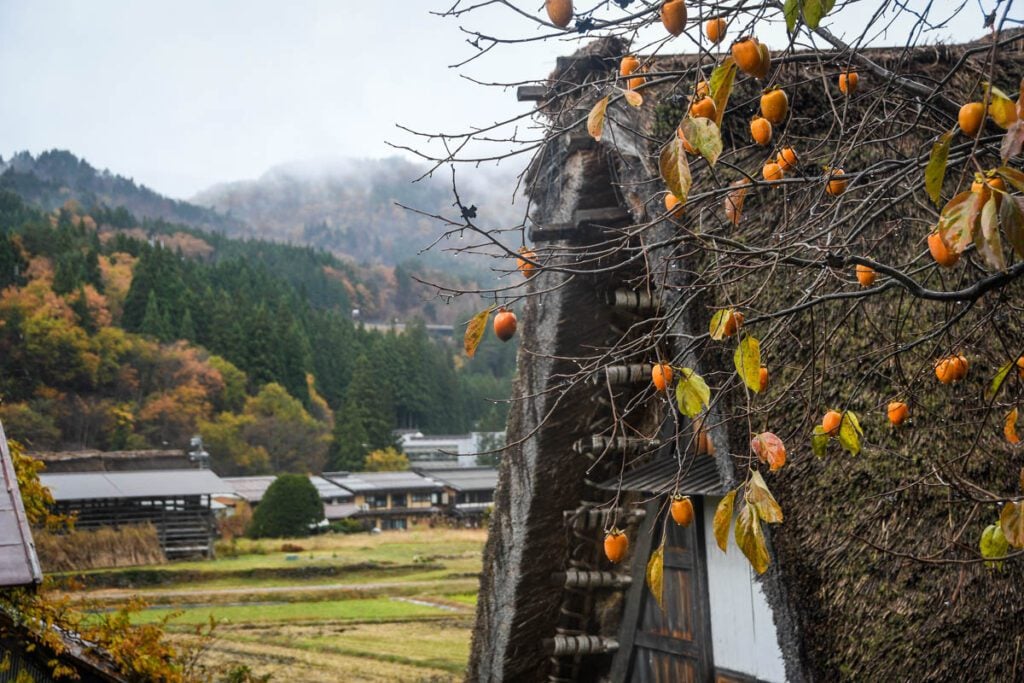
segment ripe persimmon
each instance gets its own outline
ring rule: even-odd
[[[517,328],[517,319],[514,312],[501,308],[494,318],[493,327],[496,336],[503,341],[509,341],[514,335]]]
[[[717,108],[713,98],[706,96],[693,102],[690,108],[690,115],[695,118],[706,118],[714,120],[716,118]]]
[[[546,0],[545,7],[551,23],[561,28],[566,28],[572,19],[573,13],[573,5],[572,0]]]
[[[861,264],[856,264],[856,277],[861,286],[866,287],[870,287],[875,282],[877,275],[876,271],[872,267]]]
[[[833,168],[829,173],[829,179],[826,186],[826,192],[832,196],[839,196],[845,192],[847,186],[847,182],[843,177],[845,172],[840,168]]]
[[[625,533],[616,528],[612,528],[606,535],[604,541],[604,551],[607,558],[614,563],[618,563],[625,559],[628,552],[628,538]]]
[[[735,335],[738,330],[742,327],[744,319],[743,314],[734,310],[725,320],[722,330],[725,337],[729,337]]]
[[[771,124],[766,118],[758,116],[753,119],[750,124],[750,129],[752,137],[757,144],[763,146],[767,146],[771,141],[773,129]]]
[[[795,150],[791,147],[784,147],[779,152],[776,159],[776,162],[782,169],[784,173],[796,168],[799,162]]]
[[[851,70],[840,73],[838,79],[838,85],[841,92],[847,96],[854,94],[858,87],[859,77],[857,72]]]
[[[997,207],[1001,203],[1002,195],[1006,191],[1006,187],[1005,183],[1001,177],[995,175],[986,178],[977,173],[975,180],[972,184],[971,191],[976,194],[980,194],[982,203],[987,202],[990,197],[995,194]],[[998,190],[994,193],[993,194],[993,190]]]
[[[678,218],[683,214],[685,205],[673,194],[670,192],[665,195],[664,202],[666,210],[671,217]]]
[[[652,368],[651,375],[653,384],[658,391],[665,391],[671,384],[673,377],[673,371],[670,365],[666,363],[657,363]]]
[[[961,256],[946,246],[938,232],[931,232],[927,239],[929,250],[933,258],[940,266],[948,268],[954,266],[958,261]]]
[[[761,366],[759,371],[760,391],[764,391],[768,388],[769,382],[769,372],[766,366]]]
[[[714,44],[718,44],[724,38],[726,33],[727,23],[725,19],[720,17],[711,19],[705,22],[704,27],[705,34],[710,41]]]
[[[983,103],[979,102],[970,102],[961,107],[958,114],[958,123],[961,130],[969,137],[976,137],[982,128],[985,116],[985,108]]]
[[[536,266],[531,261],[536,261],[536,255],[533,251],[528,249],[524,246],[519,251],[521,257],[517,258],[517,269],[527,278],[532,277],[535,273]]]
[[[739,68],[747,74],[759,79],[764,79],[767,75],[770,65],[770,57],[767,49],[755,38],[751,36],[742,39],[733,44],[731,48],[732,57]]]
[[[660,12],[660,18],[667,31],[674,36],[679,36],[684,30],[687,17],[687,12],[685,4],[683,0],[667,0],[662,6]]]
[[[824,414],[821,425],[825,433],[832,435],[838,434],[842,421],[842,416],[838,411],[830,410]]]
[[[619,74],[624,77],[630,75],[640,67],[640,61],[633,55],[627,55],[620,60]]]
[[[938,380],[944,384],[949,384],[961,380],[966,376],[968,368],[968,362],[965,356],[959,354],[950,356],[940,359],[935,366],[935,374]]]
[[[888,404],[887,409],[887,415],[889,420],[894,426],[898,426],[904,422],[908,416],[909,410],[907,404],[901,401],[893,401]]]
[[[673,498],[670,508],[671,515],[676,524],[687,528],[693,521],[694,517],[694,509],[691,499],[687,496],[681,496],[677,494]]]
[[[776,181],[780,180],[785,176],[779,164],[772,161],[770,161],[765,163],[762,169],[762,174],[765,181]]]
[[[686,138],[684,133],[681,127],[678,127],[676,133],[677,131],[677,136],[683,143],[685,151],[689,154],[695,155],[699,155],[698,150],[692,146]]]
[[[697,435],[696,450],[698,455],[708,455],[713,456],[715,453],[715,447],[708,430],[701,425],[697,429]]]
[[[788,97],[783,89],[776,88],[763,93],[760,100],[760,109],[763,116],[769,121],[774,124],[779,124],[784,121],[788,112]]]
[[[1016,364],[1018,370],[1018,374],[1021,379],[1024,380],[1024,354],[1017,359]]]
[[[634,76],[636,77],[629,78],[627,82],[627,88],[630,90],[635,90],[646,83],[646,77],[642,76]]]

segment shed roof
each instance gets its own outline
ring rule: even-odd
[[[433,479],[412,471],[401,472],[360,472],[356,473],[340,472],[325,472],[322,476],[332,482],[355,493],[362,493],[421,490],[439,490],[442,486]]]
[[[685,495],[719,495],[725,492],[726,488],[723,484],[714,456],[697,455],[691,464],[684,462],[681,475],[679,461],[674,457],[666,456],[658,457],[645,464],[625,472],[621,479],[617,477],[601,483],[599,487],[606,490],[623,490],[657,494],[675,492]]]
[[[67,473],[41,474],[40,481],[50,489],[56,501],[132,498],[153,498],[206,495],[231,491],[231,486],[210,470],[184,469],[178,470]]]
[[[478,467],[464,467],[441,470],[430,470],[430,476],[437,481],[458,491],[468,491],[491,490],[496,489],[498,473],[496,468]]]
[[[227,477],[222,480],[229,485],[230,490],[249,503],[257,503],[261,501],[266,491],[272,482],[276,479],[275,475],[262,476]]]
[[[0,481],[3,485],[3,489],[0,493],[0,587],[10,587],[41,582],[42,575],[17,482],[15,471],[2,426],[0,424]]]

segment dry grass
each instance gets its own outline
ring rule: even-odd
[[[105,527],[94,530],[76,530],[61,534],[38,531],[34,533],[34,540],[44,572],[59,572],[106,568],[161,564],[166,562],[155,527],[149,524],[122,527],[118,529]]]

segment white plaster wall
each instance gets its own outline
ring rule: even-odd
[[[704,516],[713,653],[715,666],[746,674],[771,683],[784,683],[785,669],[771,612],[752,568],[735,543],[734,536],[730,528],[728,551],[724,554],[715,542],[712,526],[715,510],[721,498],[707,496],[704,500]]]

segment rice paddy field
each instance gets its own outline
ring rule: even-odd
[[[245,665],[256,676],[270,675],[269,681],[442,682],[461,680],[467,663],[485,530],[431,529],[377,534],[327,535],[306,539],[239,541],[234,547],[221,549],[219,559],[87,572],[79,575],[86,588],[72,593],[76,598],[87,599],[98,609],[113,609],[140,597],[148,606],[133,616],[134,623],[163,622],[181,648],[199,647],[197,667],[214,672]],[[196,630],[206,628],[215,623],[211,638],[196,636]]]

